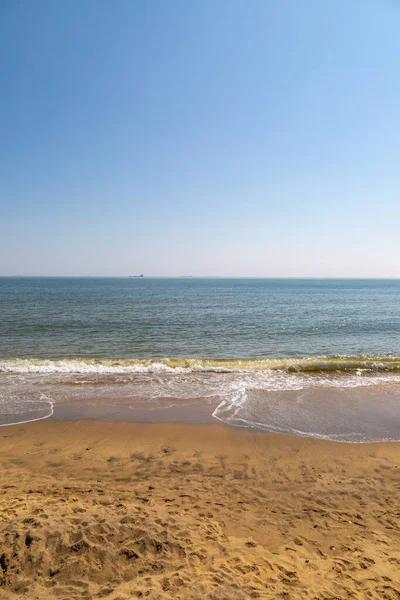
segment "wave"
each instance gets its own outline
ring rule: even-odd
[[[400,356],[396,355],[368,356],[361,355],[357,356],[336,355],[334,356],[318,356],[262,358],[220,359],[176,358],[154,359],[91,359],[78,357],[61,359],[15,358],[0,359],[0,373],[74,373],[78,374],[159,373],[197,373],[202,372],[225,373],[246,373],[274,371],[288,373],[320,374],[325,373],[339,374],[353,373],[357,374],[400,373]]]

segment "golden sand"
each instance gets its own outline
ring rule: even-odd
[[[314,600],[355,599],[398,600],[400,596],[400,443],[354,445],[229,429],[218,425],[145,424],[87,421],[45,421],[0,429],[0,599],[138,599],[267,599]]]

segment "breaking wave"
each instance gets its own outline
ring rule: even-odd
[[[345,374],[353,373],[358,374],[367,373],[400,373],[400,356],[394,355],[372,356],[355,356],[338,355],[334,356],[323,356],[262,358],[224,359],[175,358],[155,359],[101,359],[69,358],[56,360],[46,359],[30,359],[22,358],[0,359],[0,373],[74,373],[78,374],[159,373],[194,373],[203,372],[226,373],[245,373],[274,371],[290,373],[318,374],[325,373]]]

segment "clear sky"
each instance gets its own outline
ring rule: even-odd
[[[0,0],[0,275],[128,275],[322,276],[400,277],[400,1],[394,0],[80,0]]]

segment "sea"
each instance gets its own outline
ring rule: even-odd
[[[400,280],[334,279],[286,279],[170,278],[127,277],[123,278],[55,278],[2,277],[0,281],[0,427],[49,418],[93,418],[150,421],[221,422],[227,425],[262,431],[301,435],[345,442],[400,441]]]

